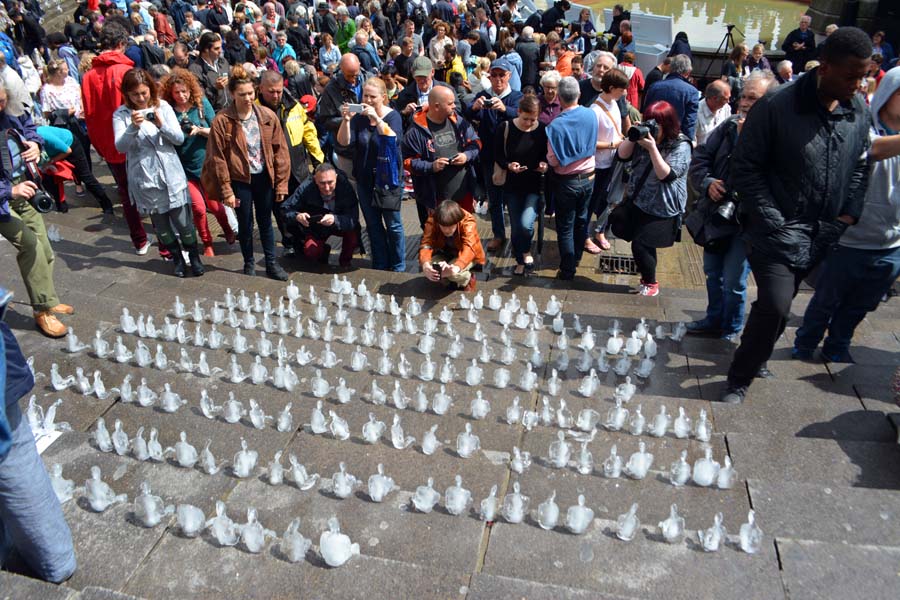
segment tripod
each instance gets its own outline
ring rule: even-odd
[[[733,24],[726,24],[726,32],[715,53],[704,73],[703,78],[704,82],[707,78],[712,65],[721,54],[724,58],[724,60],[728,60],[729,52],[729,45],[731,49],[736,48],[736,43],[733,34],[733,30],[736,29],[741,36],[745,37],[743,32]]]

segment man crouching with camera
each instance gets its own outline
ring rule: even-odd
[[[36,165],[40,156],[42,140],[27,112],[19,117],[10,116],[5,110],[8,96],[4,88],[0,86],[0,137],[4,142],[0,149],[0,235],[10,241],[17,250],[17,260],[34,313],[35,322],[39,330],[49,337],[58,338],[67,335],[67,328],[56,316],[60,314],[73,314],[73,307],[60,303],[53,281],[53,266],[54,256],[40,212],[47,212],[53,205],[53,201],[42,189]],[[19,145],[20,152],[9,151]]]
[[[747,114],[758,99],[777,83],[770,71],[756,70],[746,79],[739,101],[739,113],[729,118],[708,134],[706,141],[695,150],[689,173],[691,182],[701,195],[686,223],[696,242],[704,247],[703,265],[706,278],[708,304],[705,317],[687,324],[689,333],[716,335],[728,341],[736,341],[743,327],[745,312],[747,281],[750,269],[735,212],[737,197],[726,186],[730,171],[731,157],[739,140],[740,133]]]

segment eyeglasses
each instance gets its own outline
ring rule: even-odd
[[[505,72],[503,73],[491,73],[488,78],[501,78],[501,79],[509,76],[509,73]]]

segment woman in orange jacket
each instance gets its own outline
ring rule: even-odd
[[[470,271],[476,264],[483,265],[487,260],[478,234],[476,221],[474,216],[460,207],[455,201],[445,200],[439,204],[437,208],[428,218],[425,224],[419,252],[419,261],[423,272],[428,280],[446,285],[454,284],[456,288],[466,291],[474,291],[476,282]]]

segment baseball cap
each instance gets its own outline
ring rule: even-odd
[[[507,72],[511,72],[512,68],[508,60],[504,58],[500,58],[493,61],[490,66],[490,72],[497,69],[502,70]]]
[[[424,56],[419,56],[412,62],[411,72],[413,77],[422,76],[428,76],[432,74],[434,67],[432,61],[428,58]]]
[[[299,100],[300,104],[303,105],[307,112],[311,114],[315,112],[317,104],[315,97],[311,95],[303,95]]]

